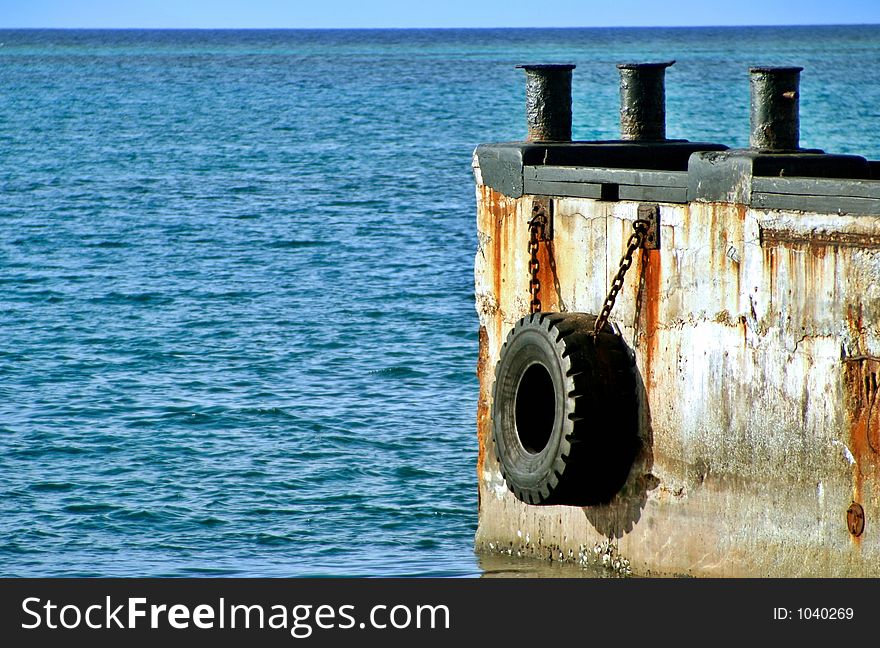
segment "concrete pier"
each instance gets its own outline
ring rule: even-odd
[[[475,152],[478,243],[475,272],[476,305],[480,321],[478,435],[479,525],[475,542],[479,551],[584,563],[601,559],[641,574],[713,576],[880,576],[880,221],[880,164],[860,158],[797,148],[797,69],[753,68],[752,149],[728,150],[721,144],[668,141],[653,117],[649,135],[614,142],[512,143],[481,145]],[[659,207],[659,247],[638,250],[610,317],[632,355],[637,387],[640,449],[625,484],[610,502],[586,507],[528,505],[512,495],[501,473],[492,438],[492,385],[502,343],[513,325],[529,312],[529,222],[537,199],[552,213],[552,235],[538,245],[542,311],[599,313],[641,205]]]

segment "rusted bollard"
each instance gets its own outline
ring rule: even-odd
[[[571,64],[542,64],[540,65],[520,65],[516,68],[524,69],[527,75],[526,92],[526,109],[528,129],[527,142],[570,142],[572,124],[571,93],[572,71],[576,66]]]
[[[665,72],[675,61],[652,63],[625,63],[617,65],[620,75],[620,123],[621,139],[633,141],[657,141],[666,139],[665,89]]]
[[[799,149],[799,77],[802,67],[751,67],[750,72],[750,147],[754,149],[772,151]]]

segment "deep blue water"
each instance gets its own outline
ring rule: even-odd
[[[880,27],[825,28],[374,31],[0,31],[0,575],[292,576],[313,575],[479,575],[472,541],[476,523],[475,435],[477,322],[472,299],[475,206],[470,161],[475,144],[524,137],[523,74],[512,66],[526,62],[574,62],[575,138],[617,137],[617,61],[678,59],[667,75],[669,136],[744,146],[748,137],[748,65],[802,64],[802,145],[880,158]]]

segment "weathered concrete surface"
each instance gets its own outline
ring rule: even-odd
[[[527,240],[532,196],[511,199],[478,182],[478,247],[475,272],[476,304],[480,320],[480,395],[478,412],[480,513],[476,542],[479,551],[575,561],[609,537],[635,573],[716,576],[880,576],[880,401],[877,385],[880,361],[880,217],[767,211],[730,203],[661,204],[662,249],[639,252],[611,315],[637,359],[643,447],[625,486],[612,503],[594,507],[532,506],[521,503],[506,489],[492,446],[490,404],[494,368],[505,334],[529,309]],[[561,198],[554,200],[553,241],[540,247],[543,310],[598,312],[636,216],[638,202]],[[848,531],[846,512],[853,500],[865,507],[865,532],[857,539]]]

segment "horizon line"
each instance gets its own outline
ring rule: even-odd
[[[880,22],[876,23],[850,22],[852,23],[797,23],[779,24],[775,23],[753,24],[643,25],[556,26],[476,26],[380,27],[227,27],[138,27],[124,26],[106,27],[70,26],[65,27],[51,26],[0,26],[0,30],[11,31],[75,31],[79,30],[100,31],[375,31],[458,30],[462,31],[497,30],[541,30],[624,29],[722,29],[764,28],[787,27],[791,28],[804,27],[865,27],[880,26]]]

